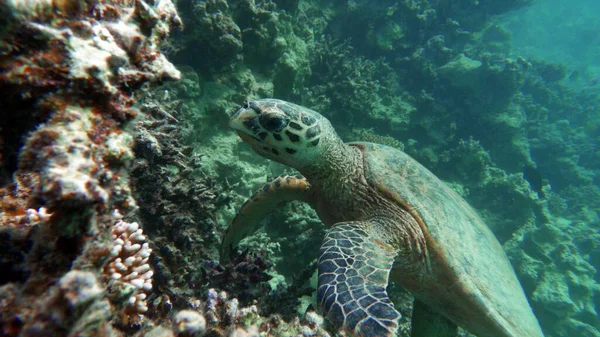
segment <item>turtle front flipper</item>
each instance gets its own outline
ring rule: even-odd
[[[361,222],[345,222],[334,225],[328,232],[321,247],[318,268],[319,275],[318,280],[317,301],[333,324],[355,336],[366,337],[381,337],[396,336],[398,321],[401,316],[395,309],[386,292],[389,276],[397,251],[392,246],[377,239],[373,233],[373,229],[379,227],[375,220]]]
[[[256,193],[245,202],[233,220],[226,232],[223,238],[220,251],[220,259],[222,264],[229,261],[231,249],[237,245],[246,235],[250,234],[256,230],[261,220],[272,210],[284,203],[295,200],[305,201],[307,198],[307,193],[310,188],[310,185],[303,176],[281,176],[266,184]]]

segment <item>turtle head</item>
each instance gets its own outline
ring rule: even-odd
[[[232,114],[230,121],[230,125],[246,143],[250,144],[255,152],[264,157],[295,168],[301,171],[315,163],[322,162],[327,151],[332,148],[332,144],[342,143],[329,121],[316,112],[300,106],[276,99],[263,99],[248,102]]]

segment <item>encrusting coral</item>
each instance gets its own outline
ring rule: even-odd
[[[202,315],[195,311],[191,310],[182,310],[176,314],[174,319],[175,329],[178,337],[182,337],[203,336],[206,331],[206,319]]]
[[[106,323],[110,317],[110,306],[107,300],[103,298],[104,291],[102,285],[93,272],[77,270],[72,270],[59,279],[57,286],[53,287],[45,297],[34,306],[31,319],[24,322],[20,332],[20,336],[39,336],[45,333],[54,336],[64,335],[77,336],[111,335],[112,329]]]
[[[171,0],[141,1],[57,1],[14,0],[0,3],[0,12],[7,20],[0,32],[0,78],[1,134],[3,173],[0,212],[0,233],[4,241],[0,259],[6,271],[0,282],[0,296],[11,305],[0,307],[0,324],[7,335],[111,335],[118,329],[139,328],[147,309],[146,294],[152,287],[152,271],[148,263],[151,250],[138,224],[123,220],[121,214],[131,218],[137,207],[130,190],[125,168],[133,156],[133,139],[124,126],[139,113],[134,106],[136,91],[145,86],[179,78],[179,72],[158,49],[173,27],[183,26]]]

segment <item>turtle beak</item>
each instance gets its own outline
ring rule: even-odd
[[[257,140],[256,138],[241,131],[237,130],[236,131],[236,132],[238,135],[244,142],[249,143]]]
[[[230,119],[229,126],[235,130],[243,141],[250,143],[252,140],[259,141],[259,140],[255,135],[261,130],[260,125],[258,121],[258,113],[254,109],[250,108],[248,103],[233,113]]]

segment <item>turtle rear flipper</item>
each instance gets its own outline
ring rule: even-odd
[[[281,176],[264,185],[260,190],[247,200],[238,212],[224,235],[221,246],[220,256],[221,264],[229,262],[230,250],[238,244],[242,239],[256,230],[261,220],[270,212],[274,209],[287,202],[295,200],[306,201],[310,185],[303,176]]]
[[[386,292],[389,276],[397,250],[370,234],[370,230],[378,225],[375,220],[361,222],[345,222],[334,225],[327,233],[321,247],[318,263],[319,276],[318,281],[317,300],[329,319],[333,323],[355,336],[366,337],[376,336],[381,337],[396,336],[396,332],[401,315],[395,309]]]

